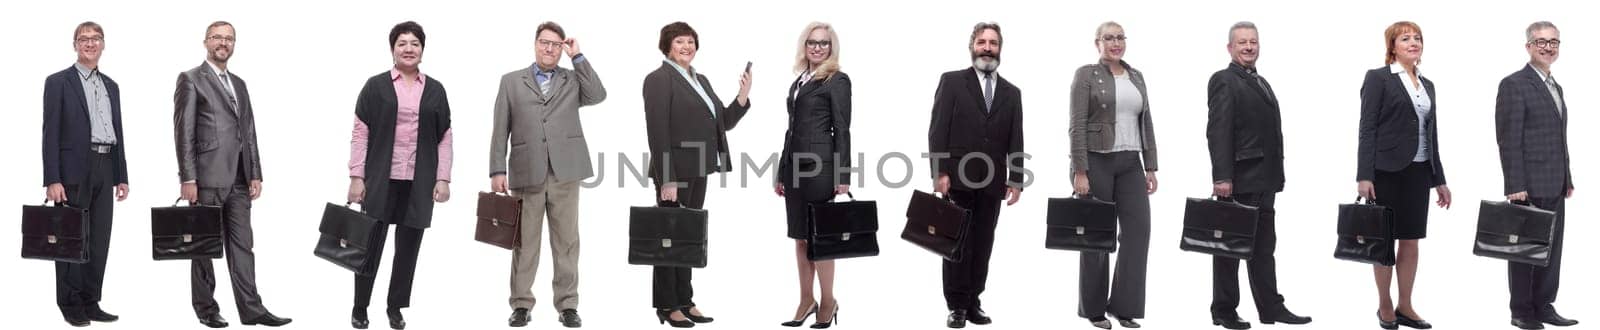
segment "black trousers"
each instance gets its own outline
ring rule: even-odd
[[[955,203],[971,212],[971,222],[961,247],[962,262],[943,261],[942,271],[943,291],[947,306],[951,310],[981,308],[980,296],[986,288],[990,259],[994,243],[996,226],[1003,195],[990,192],[969,190],[950,189],[950,197]]]
[[[1549,266],[1543,267],[1513,262],[1508,262],[1508,274],[1510,290],[1510,306],[1513,318],[1522,319],[1537,319],[1544,316],[1551,316],[1555,311],[1552,305],[1556,299],[1560,280],[1561,261],[1563,250],[1565,217],[1564,200],[1560,197],[1553,198],[1529,198],[1535,207],[1557,212]]]
[[[655,266],[653,270],[653,286],[652,295],[653,307],[663,310],[693,307],[692,267],[673,267]],[[703,209],[707,190],[707,177],[698,177],[688,181],[686,186],[678,187],[677,198],[679,203],[685,207],[697,209]],[[660,192],[657,188],[657,200],[660,201]]]
[[[90,153],[88,165],[88,175],[81,183],[64,186],[69,205],[87,208],[90,214],[90,222],[85,247],[88,254],[88,263],[83,264],[56,262],[56,279],[57,305],[64,314],[81,314],[86,310],[98,309],[101,299],[113,222],[113,211],[116,161],[112,154]]]
[[[1239,203],[1257,207],[1260,212],[1257,226],[1252,258],[1247,263],[1247,270],[1251,292],[1260,319],[1268,319],[1283,312],[1283,298],[1277,290],[1276,281],[1274,252],[1276,243],[1275,224],[1275,193],[1235,193],[1232,197]],[[1238,273],[1240,260],[1226,257],[1214,257],[1213,266],[1213,300],[1210,310],[1214,318],[1234,319],[1238,317],[1236,310],[1241,300]]]
[[[387,301],[388,308],[395,309],[410,307],[410,297],[424,229],[410,227],[403,225],[394,225],[395,249]],[[391,180],[389,186],[387,219],[388,223],[399,223],[411,215],[410,200],[413,182],[408,180]],[[354,305],[357,310],[369,307],[377,273],[371,276],[356,275]],[[369,249],[375,252],[371,254],[370,267],[377,268],[381,263],[383,250],[390,225],[386,224],[383,230],[374,232]]]
[[[225,218],[223,223],[226,258],[226,263],[236,307],[242,321],[254,320],[268,313],[257,290],[255,271],[255,256],[253,252],[253,228],[251,222],[252,203],[249,184],[241,161],[234,184],[228,188],[200,188],[198,197],[201,204],[222,206]],[[212,259],[196,259],[191,262],[191,281],[192,305],[198,318],[220,313],[220,307],[214,297],[217,282]]]

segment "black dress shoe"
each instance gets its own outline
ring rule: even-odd
[[[966,328],[968,312],[962,309],[951,310],[947,318],[947,327],[957,329]]]
[[[1568,319],[1552,311],[1543,315],[1538,321],[1543,323],[1561,327],[1573,326],[1579,324],[1578,320]]]
[[[992,319],[980,308],[968,309],[967,320],[973,324],[980,325],[988,325],[992,323]]]
[[[90,321],[108,323],[117,321],[120,317],[106,312],[97,307],[92,307],[85,310],[85,318]]]
[[[1398,329],[1399,325],[1398,325],[1397,321],[1387,321],[1383,320],[1381,312],[1380,311],[1377,315],[1380,322],[1380,328],[1388,330],[1394,330]]]
[[[368,329],[370,323],[365,309],[356,308],[352,310],[351,323],[352,328],[357,329]]]
[[[1220,326],[1226,329],[1239,330],[1251,328],[1251,324],[1241,318],[1235,316],[1230,317],[1213,317],[1213,324]]]
[[[278,327],[286,325],[292,322],[292,319],[288,318],[281,318],[270,313],[267,313],[254,319],[242,321],[243,324],[248,326],[259,325],[264,325],[270,327]]]
[[[210,328],[224,328],[229,326],[226,320],[218,314],[210,314],[199,318],[199,322],[204,325]]]
[[[582,321],[575,309],[565,309],[560,312],[559,321],[564,327],[571,328],[578,328],[582,326]]]
[[[1416,329],[1431,329],[1433,326],[1425,320],[1420,320],[1406,316],[1402,313],[1396,312],[1396,323],[1400,325]]]
[[[531,319],[528,308],[515,308],[508,320],[508,325],[511,327],[523,327],[527,326]]]
[[[1114,319],[1118,321],[1119,325],[1125,328],[1141,328],[1141,325],[1134,320],[1136,319],[1130,318],[1124,318],[1120,316],[1112,315]]]
[[[1091,325],[1097,328],[1104,329],[1112,329],[1112,325],[1110,321],[1102,316],[1100,317],[1089,318]]]
[[[694,323],[710,323],[714,321],[714,318],[701,315],[696,315],[691,312],[693,307],[687,307],[680,309],[682,313],[686,318]]]
[[[398,308],[390,308],[386,311],[391,329],[400,330],[405,329],[406,325],[403,315]]]
[[[1260,319],[1261,323],[1266,324],[1284,323],[1285,324],[1298,325],[1307,324],[1313,321],[1311,317],[1297,315],[1285,309],[1274,315]]]
[[[663,324],[668,324],[674,328],[691,328],[695,326],[695,323],[689,320],[674,320],[669,317],[674,310],[668,309],[666,310],[657,310],[656,314],[660,323]]]
[[[85,316],[80,312],[64,312],[63,315],[64,320],[70,325],[74,327],[85,327],[90,325],[91,321]]]
[[[1546,329],[1540,321],[1520,319],[1513,318],[1510,324],[1520,329],[1531,330]]]

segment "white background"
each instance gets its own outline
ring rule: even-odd
[[[429,35],[422,71],[444,83],[452,96],[456,142],[454,198],[435,209],[434,227],[427,231],[408,320],[414,329],[469,329],[505,327],[510,252],[472,241],[474,192],[488,188],[486,157],[492,103],[500,74],[530,66],[537,22],[558,20],[580,44],[608,88],[609,100],[583,110],[591,150],[606,154],[604,185],[582,192],[582,312],[589,329],[651,328],[649,268],[625,264],[626,206],[650,204],[651,191],[631,180],[619,189],[617,153],[638,155],[646,150],[640,92],[642,77],[661,64],[656,44],[660,26],[684,20],[698,29],[704,47],[694,64],[730,100],[745,61],[755,61],[753,109],[729,136],[732,151],[765,156],[780,149],[785,118],[783,102],[800,28],[814,19],[836,24],[844,69],[855,81],[854,146],[874,160],[886,152],[924,153],[926,122],[938,74],[970,65],[965,45],[974,22],[994,20],[1004,27],[1002,76],[1023,89],[1030,169],[1038,176],[1019,204],[1003,209],[985,304],[998,329],[1089,328],[1076,314],[1077,255],[1041,247],[1045,199],[1069,194],[1066,130],[1069,78],[1075,68],[1097,59],[1091,37],[1098,23],[1117,19],[1130,37],[1127,61],[1146,74],[1162,157],[1161,190],[1155,195],[1147,327],[1155,329],[1209,328],[1210,258],[1176,249],[1184,197],[1209,195],[1210,181],[1204,138],[1206,80],[1227,63],[1224,34],[1234,21],[1253,20],[1261,27],[1262,70],[1282,101],[1288,163],[1288,189],[1278,197],[1279,285],[1292,309],[1317,321],[1300,329],[1369,328],[1377,305],[1369,266],[1331,259],[1336,204],[1352,201],[1359,85],[1365,70],[1382,66],[1383,28],[1399,19],[1419,22],[1428,41],[1421,72],[1437,83],[1442,151],[1456,206],[1433,211],[1415,297],[1420,314],[1442,328],[1507,328],[1506,263],[1470,255],[1478,200],[1503,198],[1493,128],[1493,102],[1498,80],[1526,63],[1522,29],[1535,20],[1552,20],[1562,28],[1564,55],[1553,70],[1569,94],[1577,198],[1570,201],[1565,279],[1559,306],[1568,316],[1595,323],[1594,262],[1592,206],[1595,154],[1586,149],[1594,105],[1596,27],[1575,1],[1479,2],[1342,1],[1329,3],[1220,1],[1057,3],[1025,1],[938,2],[558,1],[483,3],[472,1],[398,2],[376,1],[198,2],[20,1],[0,12],[0,31],[7,31],[0,92],[5,161],[0,199],[14,205],[41,201],[38,150],[42,79],[74,61],[69,34],[81,20],[104,24],[107,44],[101,68],[120,83],[132,197],[119,204],[102,307],[124,318],[95,328],[198,327],[189,304],[188,263],[150,261],[146,207],[169,205],[178,189],[171,137],[172,95],[176,74],[202,63],[204,27],[214,19],[234,22],[239,39],[230,70],[249,82],[258,119],[266,182],[254,213],[259,288],[272,312],[296,320],[291,328],[345,328],[350,304],[351,274],[311,255],[323,203],[343,199],[353,100],[363,80],[392,66],[385,39],[390,26],[417,19]],[[738,177],[730,177],[730,187],[710,189],[707,206],[713,216],[711,267],[696,271],[696,300],[724,329],[770,327],[791,317],[797,297],[792,241],[784,238],[783,204],[764,183],[738,188]],[[916,158],[913,184],[895,190],[870,181],[855,196],[880,203],[882,256],[838,262],[838,293],[847,329],[942,329],[945,314],[937,258],[897,238],[910,190],[927,188],[925,162]],[[0,257],[0,308],[8,329],[65,328],[55,308],[52,264]],[[534,327],[556,327],[545,265],[537,281]],[[373,326],[380,329],[389,273],[386,264],[373,297]],[[230,322],[240,326],[226,280],[215,294]],[[884,176],[896,181],[907,173],[893,160]],[[16,234],[0,235],[0,246],[17,247]],[[1239,313],[1256,322],[1249,298]]]

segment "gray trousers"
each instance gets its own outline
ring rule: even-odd
[[[520,225],[522,245],[513,251],[513,261],[510,282],[510,295],[509,304],[514,308],[533,308],[536,300],[531,290],[541,255],[541,237],[546,218],[548,214],[553,265],[552,292],[555,310],[576,309],[579,301],[577,292],[579,268],[579,181],[557,182],[546,182],[542,189],[518,190],[523,206]]]
[[[254,320],[268,313],[257,290],[255,271],[255,256],[253,252],[253,230],[251,224],[251,202],[248,183],[238,183],[228,188],[199,188],[198,197],[200,204],[222,206],[224,215],[223,223],[226,261],[236,305],[241,321]],[[198,318],[220,313],[219,305],[214,298],[214,292],[217,284],[212,259],[196,259],[191,262],[192,305]]]
[[[1090,152],[1088,156],[1090,193],[1099,199],[1116,203],[1119,231],[1115,278],[1111,276],[1109,254],[1083,252],[1080,257],[1079,316],[1086,318],[1100,317],[1108,313],[1123,318],[1143,318],[1145,310],[1145,287],[1151,225],[1151,215],[1146,179],[1139,153],[1134,151],[1103,153]]]

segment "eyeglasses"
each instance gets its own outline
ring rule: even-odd
[[[236,42],[236,38],[231,36],[214,35],[207,37],[207,41],[214,41],[221,42],[232,43]]]
[[[809,40],[809,39],[804,42],[804,45],[808,48],[826,49],[831,47],[831,40]]]
[[[540,39],[541,40],[537,40],[537,45],[541,47],[548,48],[554,48],[562,46],[564,43],[560,41],[556,41]]]
[[[1126,42],[1127,38],[1125,35],[1106,35],[1099,38],[1102,42]]]
[[[80,37],[75,39],[75,42],[82,44],[99,44],[104,42],[104,38],[97,36],[95,37]]]
[[[1530,42],[1529,43],[1539,48],[1559,48],[1561,41],[1558,39],[1537,39]]]

